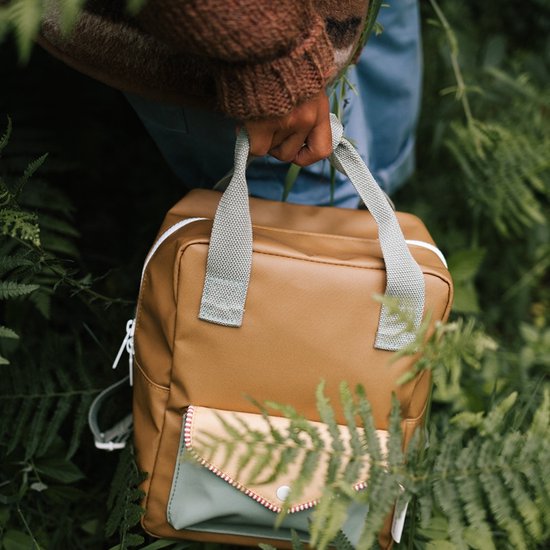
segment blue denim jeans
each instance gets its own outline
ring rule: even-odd
[[[355,145],[381,187],[389,194],[401,186],[414,170],[415,129],[419,109],[422,69],[418,0],[399,0],[380,10],[379,20],[384,30],[380,35],[371,37],[357,64],[350,68],[347,75],[355,90],[347,89],[340,100],[342,120],[345,127],[345,134]],[[199,109],[162,104],[150,101],[135,95],[127,94],[128,99],[174,172],[187,187],[211,187],[232,168],[235,136],[235,122],[220,114]],[[356,193],[347,178],[337,173],[332,183],[328,161],[322,161],[301,170],[286,200],[296,203],[356,208],[359,201]],[[274,200],[282,200],[288,165],[270,157],[254,159],[247,172],[249,188],[252,195]],[[339,94],[338,88],[328,92]]]

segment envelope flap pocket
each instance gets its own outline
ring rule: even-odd
[[[289,514],[305,510],[315,506],[322,494],[332,446],[332,439],[327,425],[319,422],[311,422],[308,431],[290,432],[293,428],[290,419],[272,416],[267,418],[260,414],[245,413],[190,406],[185,417],[183,434],[185,451],[192,455],[201,465],[269,510],[279,512],[286,503]],[[306,458],[313,467],[313,476],[297,496],[291,490]],[[370,464],[369,455],[365,453],[357,470],[357,476],[351,483],[358,490],[366,486]],[[351,456],[350,434],[347,427],[339,426],[340,438],[343,444],[341,466],[345,467]],[[385,453],[388,436],[387,431],[377,430],[381,451]],[[363,430],[359,429],[360,440],[364,443]],[[288,456],[294,456],[290,464],[286,464]]]

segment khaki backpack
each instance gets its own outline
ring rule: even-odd
[[[133,417],[136,454],[139,468],[146,473],[143,527],[157,537],[253,545],[261,542],[288,548],[292,529],[307,543],[308,518],[323,490],[322,474],[295,502],[285,502],[296,472],[293,468],[267,483],[252,485],[236,459],[221,452],[202,454],[200,444],[202,434],[226,435],[227,422],[241,421],[251,428],[268,432],[262,416],[249,397],[259,402],[270,401],[288,404],[316,424],[323,437],[328,437],[316,407],[315,390],[323,379],[327,396],[336,404],[341,382],[363,385],[371,405],[380,443],[384,449],[393,392],[400,400],[405,447],[423,419],[431,384],[428,371],[399,386],[397,380],[412,369],[417,358],[409,355],[392,362],[395,353],[415,337],[375,296],[384,294],[400,299],[418,327],[429,311],[431,325],[448,317],[452,299],[452,283],[444,260],[423,223],[413,215],[395,212],[350,143],[343,137],[341,124],[333,117],[333,164],[350,178],[369,211],[297,205],[251,198],[247,195],[245,172],[248,153],[246,137],[237,139],[234,174],[224,194],[208,190],[192,190],[169,211],[144,265],[135,321],[129,323],[127,345],[133,359]],[[343,530],[350,543],[357,539],[368,510],[354,508]],[[379,538],[381,546],[388,549],[399,536],[399,526],[390,519]],[[274,530],[274,521],[284,502],[290,509],[280,528]],[[109,447],[109,436],[95,429],[98,446]],[[271,421],[283,431],[289,420],[274,416]],[[357,491],[369,483],[366,468],[356,486]],[[342,412],[336,421],[346,424]]]

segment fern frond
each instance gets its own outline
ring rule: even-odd
[[[312,523],[310,528],[311,538],[311,545],[315,548],[322,550],[326,549],[338,535],[348,516],[349,504],[349,499],[342,494],[336,487],[327,487],[320,501],[316,507],[312,515]]]
[[[295,530],[291,530],[291,541],[293,550],[305,550],[304,547],[303,543],[302,543],[298,534]]]
[[[513,392],[491,409],[482,422],[480,432],[484,435],[492,436],[500,433],[504,425],[504,421],[505,417],[516,403],[518,395],[517,392]]]
[[[29,268],[33,266],[34,262],[27,258],[19,255],[0,255],[0,277],[5,275],[10,272],[19,268]]]
[[[463,180],[469,195],[471,205],[478,216],[489,219],[503,235],[518,234],[536,224],[543,224],[546,220],[538,194],[550,195],[550,187],[547,182],[550,174],[550,137],[543,138],[520,132],[497,122],[482,122],[476,121],[474,129],[479,140],[473,140],[471,126],[453,125],[454,139],[446,143],[465,175]],[[481,144],[481,152],[476,148],[476,143]]]
[[[484,496],[477,480],[472,476],[464,476],[458,480],[457,486],[458,494],[464,507],[464,513],[467,519],[468,523],[476,534],[476,542],[478,545],[473,547],[482,550],[497,550],[492,538],[491,529],[485,508],[486,504],[484,500]],[[457,458],[456,463],[458,469],[466,472],[475,470],[476,454],[471,442],[466,447],[461,450]]]
[[[26,427],[26,431],[25,460],[28,460],[35,455],[44,434],[50,421],[52,410],[56,402],[59,407],[59,402],[51,394],[53,391],[53,386],[47,378],[44,390],[47,394],[35,404],[32,416]],[[69,402],[69,406],[66,410],[70,410],[72,403]]]
[[[140,473],[135,462],[132,445],[128,444],[120,454],[118,464],[112,481],[107,503],[107,507],[109,511],[109,516],[105,525],[105,533],[109,537],[118,532],[120,550],[124,550],[130,547],[142,544],[144,540],[142,536],[130,532],[139,522],[144,510],[138,505],[145,494],[137,488],[146,475]]]
[[[434,472],[436,479],[434,480],[433,487],[435,501],[448,520],[449,524],[449,534],[454,545],[460,550],[467,550],[467,546],[464,541],[464,523],[462,504],[459,497],[459,493],[453,479],[447,478],[446,468],[448,463],[452,463],[452,454],[455,450],[450,446],[441,450],[443,451],[439,461],[439,466]]]
[[[74,26],[85,2],[85,0],[59,0],[60,14],[60,25],[61,31],[64,35],[68,35],[70,33]]]
[[[86,379],[82,380],[77,373],[60,372],[61,368],[56,356],[50,358],[40,357],[39,366],[30,360],[23,369],[16,365],[6,370],[3,374],[2,392],[0,396],[0,403],[3,413],[0,417],[0,438],[6,445],[5,454],[9,454],[21,446],[26,459],[43,456],[53,444],[62,429],[67,433],[70,440],[68,456],[74,453],[77,438],[79,439],[86,416],[86,409],[94,395],[101,390],[93,387]]]
[[[19,210],[8,208],[0,210],[0,234],[31,242],[36,246],[40,246],[40,232],[36,214]]]
[[[0,300],[4,300],[9,299],[16,298],[27,295],[35,291],[39,286],[35,284],[28,284],[18,283],[14,281],[0,281]]]
[[[340,467],[340,456],[344,450],[344,445],[341,439],[341,435],[335,417],[334,411],[329,400],[324,393],[324,381],[317,387],[316,396],[317,407],[322,422],[327,425],[331,440],[332,451],[327,471],[326,480],[328,484],[332,483],[336,478]]]
[[[378,463],[371,461],[367,486],[365,490],[354,496],[354,500],[368,506],[368,513],[365,520],[357,549],[367,550],[372,547],[384,522],[401,493],[401,488],[403,481],[404,456],[402,450],[402,439],[400,415],[398,402],[394,398],[388,426],[389,438],[388,447],[384,462]],[[377,436],[373,432],[369,439],[373,439]]]
[[[511,495],[514,503],[515,514],[522,518],[523,523],[527,531],[535,541],[542,539],[543,531],[539,509],[532,499],[532,494],[521,473],[510,468],[505,468],[502,472],[503,480]],[[510,452],[504,449],[502,454],[504,458],[508,460],[512,463],[516,459],[519,452],[519,445],[522,443],[518,433],[517,441],[507,440],[507,448],[513,443],[514,449]]]
[[[489,471],[481,471],[480,478],[486,494],[492,514],[498,526],[504,530],[509,538],[513,548],[520,550],[527,550],[525,533],[520,522],[517,519],[509,499],[509,494],[499,475],[497,475]]]
[[[35,173],[44,163],[49,154],[45,153],[33,161],[30,162],[25,169],[23,175],[19,178],[15,187],[14,194],[16,198],[17,198],[25,185],[29,180]]]
[[[8,327],[4,326],[0,326],[0,338],[17,339],[19,338],[19,335],[14,331]]]
[[[41,20],[43,11],[43,2],[40,0],[12,0],[8,7],[10,21],[14,30],[19,52],[19,57],[22,62],[26,63],[30,56],[34,40],[39,30]]]

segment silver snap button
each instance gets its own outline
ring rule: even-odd
[[[282,501],[286,500],[290,492],[290,487],[285,485],[281,486],[277,489],[276,494],[277,498]]]

